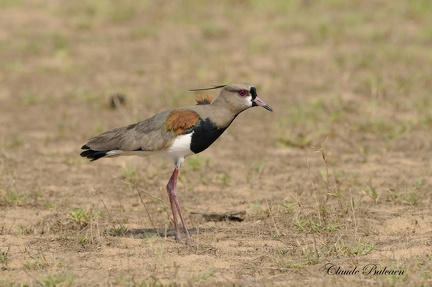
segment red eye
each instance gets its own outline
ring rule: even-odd
[[[244,97],[248,95],[248,92],[245,90],[240,90],[239,92],[238,90],[238,95],[242,97]]]

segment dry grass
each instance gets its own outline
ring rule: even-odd
[[[78,1],[61,2],[0,0],[0,125],[0,286],[285,286],[289,285],[346,286],[427,286],[432,284],[430,245],[432,235],[431,192],[432,103],[430,99],[432,64],[432,6],[429,1],[281,1],[175,1],[151,2]],[[120,158],[89,163],[79,157],[79,147],[91,136],[106,129],[144,119],[163,109],[192,104],[195,98],[187,89],[232,82],[249,82],[256,85],[261,98],[275,109],[273,115],[261,109],[252,109],[239,116],[227,132],[206,152],[186,160],[179,182],[180,199],[197,245],[193,248],[175,243],[165,187],[172,168],[171,163],[155,158]],[[192,212],[225,212],[246,209],[246,219],[242,222],[208,222]],[[366,275],[360,273],[369,263],[390,270],[404,270],[404,275]],[[357,267],[360,275],[336,275],[325,269],[329,262],[347,271]],[[125,96],[125,102],[112,109],[110,100],[117,95]]]

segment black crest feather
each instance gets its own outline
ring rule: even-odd
[[[227,85],[218,85],[216,86],[215,86],[207,88],[189,89],[191,90],[189,91],[200,91],[209,90],[222,88],[226,86]]]

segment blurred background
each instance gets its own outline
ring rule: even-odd
[[[429,95],[431,67],[431,5],[429,1],[318,1],[274,1],[267,3],[260,1],[139,1],[125,1],[120,4],[114,1],[15,1],[1,0],[0,36],[1,84],[0,96],[3,114],[14,108],[16,117],[8,125],[22,125],[11,137],[19,137],[43,129],[48,121],[39,120],[42,116],[51,123],[51,132],[68,134],[67,129],[77,127],[79,121],[86,124],[86,130],[101,130],[119,123],[118,118],[109,123],[100,110],[113,95],[120,94],[128,97],[128,117],[140,120],[161,109],[193,103],[192,96],[188,89],[235,82],[249,82],[257,86],[261,97],[276,107],[276,113],[266,128],[277,129],[268,135],[283,145],[307,146],[318,137],[344,133],[348,141],[351,137],[350,129],[384,141],[420,125],[429,125],[431,116]],[[18,116],[24,109],[26,116]],[[261,117],[255,113],[251,118]]]

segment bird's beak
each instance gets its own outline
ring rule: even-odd
[[[260,106],[272,112],[274,110],[271,107],[264,102],[257,96],[256,95],[255,99],[252,100],[253,104],[253,106]]]

